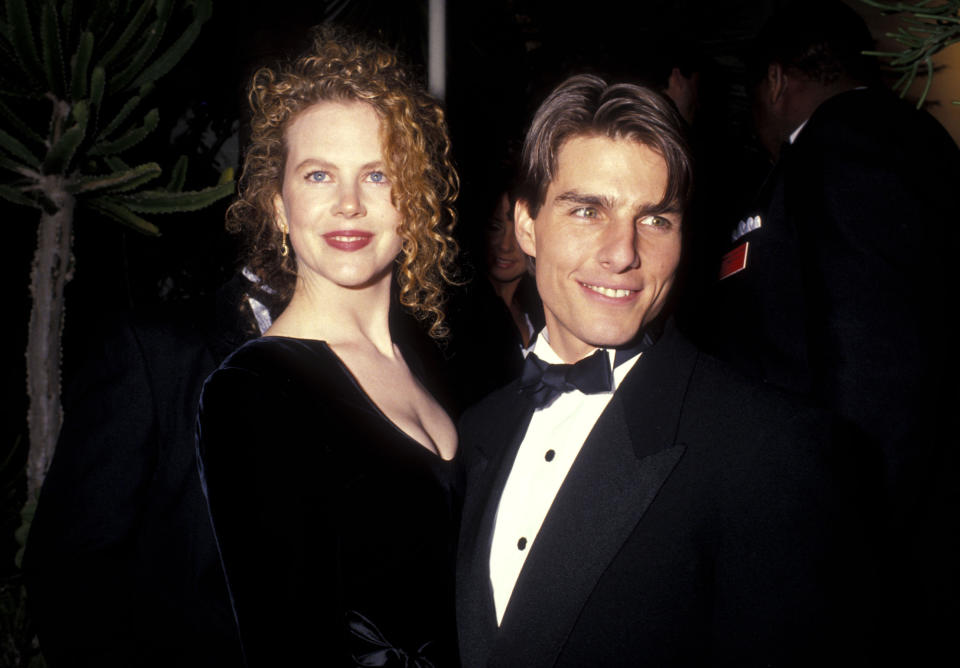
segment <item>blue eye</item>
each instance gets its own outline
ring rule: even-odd
[[[387,179],[386,175],[380,171],[375,171],[368,174],[368,180],[374,183],[386,183]]]
[[[321,183],[328,180],[328,174],[323,171],[312,171],[306,175],[306,180],[317,183]]]

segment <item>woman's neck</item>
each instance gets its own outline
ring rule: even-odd
[[[531,336],[527,326],[526,317],[524,310],[516,299],[518,287],[522,277],[509,282],[499,282],[491,278],[490,280],[496,293],[504,302],[510,313],[519,334],[524,347],[529,346]]]
[[[264,334],[325,341],[332,346],[368,343],[384,354],[393,355],[394,348],[389,328],[390,281],[360,288],[346,288],[332,284],[324,285],[309,285],[299,280],[288,305]]]
[[[489,281],[492,285],[495,292],[504,302],[509,308],[514,301],[521,278],[520,276],[511,281],[505,282],[498,281],[488,276]]]

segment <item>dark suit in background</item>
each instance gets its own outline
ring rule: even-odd
[[[946,407],[956,401],[956,365],[949,335],[956,280],[953,273],[958,244],[956,184],[960,182],[960,152],[938,122],[884,91],[867,89],[843,92],[822,103],[783,155],[771,176],[757,211],[763,225],[739,238],[734,244],[750,243],[746,269],[718,282],[719,318],[714,323],[720,351],[757,377],[821,401],[883,448],[884,478],[894,508],[922,482],[917,477],[929,464],[931,440],[945,437]]]
[[[706,345],[754,376],[809,397],[835,412],[866,447],[860,475],[881,485],[886,503],[877,509],[879,551],[890,559],[892,572],[882,575],[896,617],[924,636],[956,614],[958,536],[956,403],[958,366],[952,326],[958,250],[958,201],[955,194],[960,178],[960,152],[938,122],[885,91],[864,88],[837,94],[818,107],[792,145],[785,147],[753,214],[761,217],[761,226],[737,239],[733,245],[750,244],[745,269],[719,281]],[[930,617],[918,611],[931,606]]]
[[[213,298],[176,306],[158,313],[127,318],[106,329],[64,402],[65,419],[54,458],[44,484],[27,545],[24,564],[30,609],[49,666],[189,666],[236,665],[239,651],[225,585],[197,473],[194,436],[195,417],[202,381],[230,351],[258,332],[244,297],[250,285],[239,277]]]
[[[882,494],[873,510],[875,552],[885,561],[876,577],[877,611],[884,628],[876,643],[886,662],[927,666],[954,649],[950,639],[960,619],[960,469],[957,459],[957,359],[952,312],[956,297],[956,258],[960,249],[957,186],[960,181],[960,150],[936,120],[877,86],[876,64],[862,54],[874,45],[864,21],[845,3],[821,0],[786,4],[770,18],[755,42],[753,103],[758,134],[771,156],[780,156],[754,210],[748,212],[730,247],[747,251],[745,264],[728,262],[714,291],[713,315],[704,321],[701,343],[752,375],[805,396],[836,414],[850,435],[863,445],[858,474]]]
[[[635,364],[596,423],[554,501],[521,572],[499,629],[495,618],[489,568],[490,544],[499,498],[534,409],[516,382],[490,396],[463,417],[461,446],[468,484],[462,524],[458,578],[458,619],[464,666],[527,666],[836,665],[861,636],[860,617],[848,613],[859,592],[851,567],[851,507],[836,483],[842,451],[829,449],[830,427],[820,415],[738,375],[701,353],[669,325],[661,340]]]

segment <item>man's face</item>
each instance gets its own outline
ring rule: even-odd
[[[518,202],[516,210],[517,236],[523,251],[536,258],[536,281],[545,309],[546,323],[551,346],[566,362],[574,362],[598,347],[611,347],[626,344],[661,311],[674,280],[681,254],[681,213],[659,207],[667,187],[668,171],[664,159],[655,151],[635,141],[594,136],[575,136],[563,143],[558,154],[556,176],[549,186],[537,217],[532,219],[525,202]]]

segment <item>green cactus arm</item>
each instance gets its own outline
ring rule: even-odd
[[[15,173],[20,176],[29,176],[31,171],[20,162],[7,158],[0,152],[0,168]]]
[[[66,172],[77,149],[85,137],[89,118],[89,109],[86,101],[80,101],[75,104],[72,110],[72,115],[75,120],[75,124],[65,131],[48,152],[42,166],[42,171],[46,174]]]
[[[112,83],[117,91],[135,87],[139,85],[133,82],[134,78],[140,73],[146,63],[158,46],[168,25],[170,12],[168,11],[163,15],[158,17],[146,30],[140,47],[129,61],[128,66],[115,76]]]
[[[171,15],[173,7],[173,0],[157,0],[156,11],[157,18],[169,19]]]
[[[18,140],[0,128],[0,148],[10,154],[24,162],[27,166],[38,168],[41,166],[40,160],[25,146]]]
[[[85,32],[81,35],[77,49],[72,59],[72,72],[70,92],[73,99],[81,99],[87,96],[87,89],[88,71],[93,50],[94,42],[94,35],[90,32]],[[100,93],[102,97],[102,86]],[[95,102],[99,106],[99,101]]]
[[[124,171],[131,168],[127,163],[117,156],[104,156],[104,161],[109,168],[113,171]]]
[[[64,32],[70,34],[73,21],[73,4],[72,0],[64,0],[61,4],[60,16]]]
[[[163,190],[145,191],[125,195],[120,198],[131,210],[138,213],[157,214],[192,211],[204,208],[220,199],[233,195],[235,188],[234,182],[228,182],[200,190],[174,193]]]
[[[82,202],[85,206],[143,234],[156,237],[160,236],[160,231],[155,225],[138,216],[122,204],[109,197],[84,198]]]
[[[146,0],[140,4],[139,9],[125,29],[111,48],[104,56],[100,63],[104,68],[109,67],[121,52],[126,48],[137,33],[153,6],[152,0]]]
[[[202,24],[193,21],[175,42],[160,56],[141,72],[139,76],[129,85],[130,89],[145,83],[155,81],[167,73],[177,64],[193,44],[200,32]]]
[[[194,11],[198,20],[205,22],[212,17],[213,9],[213,4],[212,0],[196,0],[194,7]]]
[[[61,173],[66,172],[80,144],[84,140],[86,129],[86,123],[82,125],[77,124],[65,131],[55,145],[51,148],[43,162],[42,169],[43,174]]]
[[[204,22],[209,19],[212,12],[212,6],[208,0],[200,0],[195,11],[195,18],[192,22],[176,41],[159,57],[145,69],[132,83],[131,88],[145,83],[155,81],[166,74],[178,63],[193,44],[200,32]]]
[[[90,98],[91,106],[99,109],[102,103],[105,86],[106,75],[103,67],[98,65],[94,67],[91,75],[90,94]]]
[[[169,192],[178,192],[182,191],[186,181],[187,170],[188,166],[188,159],[186,155],[181,155],[178,159],[172,171],[170,180],[165,188]]]
[[[45,3],[41,9],[40,31],[43,69],[49,89],[59,98],[63,98],[65,91],[64,66],[60,34],[56,11],[50,3]]]
[[[0,184],[0,198],[12,203],[33,208],[39,208],[38,203],[24,195],[19,189],[4,184]]]
[[[155,108],[148,112],[144,118],[143,124],[137,127],[132,129],[122,136],[113,141],[96,143],[89,151],[89,155],[93,156],[100,155],[108,155],[120,153],[137,144],[156,129],[159,122],[159,111]]]
[[[128,6],[120,6],[119,0],[98,0],[91,3],[89,2],[84,3],[88,5],[92,4],[92,9],[87,16],[84,27],[96,35],[104,35],[109,34],[117,15],[122,15],[126,14],[128,10]],[[122,5],[129,5],[129,2],[123,2]]]
[[[90,136],[96,136],[99,125],[100,116],[105,88],[105,72],[104,68],[100,66],[95,66],[90,78],[90,99],[91,119]]]
[[[98,135],[96,139],[100,140],[104,139],[114,132],[129,116],[142,100],[141,96],[137,95],[127,100],[116,115]]]
[[[88,100],[79,100],[73,104],[70,113],[70,117],[74,119],[75,122],[86,124],[88,122],[90,109]]]
[[[22,65],[27,74],[32,77],[41,78],[43,73],[33,36],[33,30],[25,0],[6,0],[7,18],[10,25],[9,38],[17,59]]]
[[[108,174],[87,176],[73,180],[67,184],[67,191],[76,194],[82,194],[106,190],[113,192],[121,192],[131,190],[160,176],[162,171],[158,163],[146,163],[136,167]]]
[[[15,65],[0,72],[0,95],[7,99],[15,98],[33,100],[40,100],[43,96],[36,84],[38,80],[25,73],[22,69]],[[17,63],[16,57],[10,49],[5,48],[0,39],[0,62]]]
[[[38,133],[21,119],[19,114],[17,114],[0,100],[0,120],[6,126],[16,130],[20,136],[41,144],[45,141]]]

